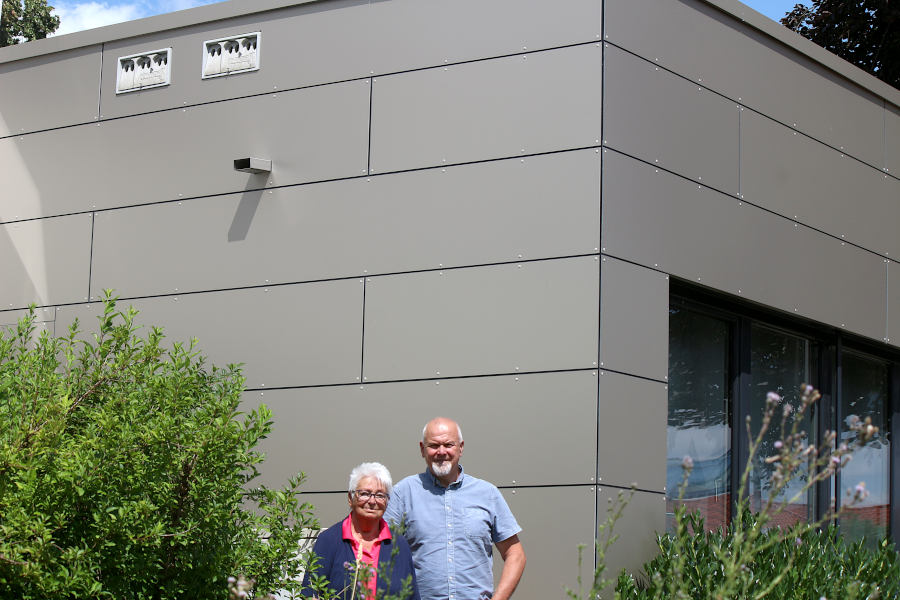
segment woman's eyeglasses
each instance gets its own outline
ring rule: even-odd
[[[364,502],[369,500],[370,498],[374,498],[376,502],[383,503],[387,501],[389,497],[387,494],[380,492],[372,492],[365,490],[354,490],[352,493],[356,495],[357,499]]]

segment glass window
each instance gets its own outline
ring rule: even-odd
[[[840,405],[841,422],[838,429],[841,442],[849,443],[856,437],[849,427],[852,420],[869,418],[879,431],[874,440],[854,453],[852,459],[841,471],[840,487],[846,490],[863,481],[870,495],[858,505],[847,508],[840,520],[841,530],[845,537],[855,540],[865,536],[867,545],[873,546],[887,535],[890,509],[890,445],[887,425],[888,365],[881,361],[851,352],[844,352],[842,356],[842,379]],[[839,495],[842,501],[847,498],[845,492]]]
[[[809,340],[774,329],[754,324],[751,329],[751,373],[752,389],[749,405],[752,422],[751,430],[755,436],[759,432],[768,392],[776,392],[783,398],[780,408],[775,414],[755,456],[749,482],[749,492],[752,510],[761,510],[769,500],[772,487],[772,476],[775,472],[775,465],[765,463],[765,458],[776,453],[775,444],[782,436],[781,424],[783,408],[786,404],[795,415],[800,405],[800,385],[810,382]],[[808,473],[800,472],[784,489],[782,495],[771,499],[777,502],[788,502],[788,506],[773,521],[772,525],[788,527],[799,521],[810,519],[815,506],[813,494],[814,488],[798,497]],[[807,433],[809,443],[815,443],[815,424],[811,414],[807,411],[798,429]],[[790,428],[791,419],[787,419],[785,426]]]
[[[673,306],[670,312],[669,369],[667,447],[667,525],[671,531],[673,512],[683,478],[682,461],[684,456],[690,456],[694,464],[683,500],[690,511],[699,510],[703,514],[708,530],[728,524],[731,508],[730,488],[731,432],[729,419],[730,391],[729,357],[731,344],[731,328],[729,322],[700,313]]]

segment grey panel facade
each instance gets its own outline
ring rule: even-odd
[[[86,299],[90,268],[92,214],[64,217],[0,225],[0,278],[3,282],[0,292],[0,308],[7,309],[23,308],[33,303],[43,306],[64,303],[81,302]]]
[[[365,4],[356,0],[341,0],[327,3],[313,2],[270,12],[205,23],[172,31],[166,30],[135,38],[127,38],[104,46],[103,76],[104,86],[100,114],[105,119],[240,97],[286,91],[297,88],[369,76],[369,72],[359,59],[370,44]],[[259,47],[260,70],[201,80],[204,41],[257,31],[262,32]],[[117,58],[162,47],[172,47],[172,80],[169,86],[137,93],[115,94]],[[329,56],[328,60],[312,59],[313,56]]]
[[[418,447],[423,424],[437,414],[447,414],[462,423],[466,444],[462,464],[475,475],[500,486],[592,484],[596,467],[594,444],[596,434],[597,378],[594,372],[552,373],[294,389],[246,392],[243,405],[247,410],[263,402],[274,412],[274,428],[264,445],[267,455],[266,479],[274,484],[301,468],[310,476],[305,489],[315,492],[345,489],[350,470],[363,460],[378,460],[389,466],[395,479],[425,469]],[[365,417],[379,436],[346,436],[340,453],[321,453],[333,444],[335,433],[349,427],[346,415],[364,412],[368,406],[380,407]],[[566,430],[565,440],[541,434],[545,431]],[[508,449],[516,446],[516,460],[510,461]],[[557,461],[560,454],[569,457],[564,465]],[[523,437],[532,441],[521,445]],[[304,456],[311,464],[302,464]]]
[[[896,261],[889,260],[886,262],[888,275],[888,293],[887,297],[888,309],[888,318],[885,341],[896,347],[900,347],[900,267]]]
[[[885,295],[887,282],[882,258],[841,241],[823,236],[815,231],[647,164],[609,151],[604,155],[603,194],[603,246],[610,255],[662,270],[679,277],[873,338],[881,339],[886,317]],[[827,293],[835,285],[842,290],[841,294]],[[642,231],[639,239],[628,232]]]
[[[601,125],[601,91],[602,53],[600,44],[582,45],[375,78],[373,82],[371,173],[383,172],[594,146],[599,144]]]
[[[728,193],[738,194],[739,132],[739,108],[735,103],[656,66],[649,62],[608,44],[605,59],[606,88],[604,98],[604,145],[655,164]]]
[[[607,572],[610,576],[624,569],[635,575],[641,573],[642,562],[636,557],[655,555],[658,551],[653,536],[647,536],[640,533],[647,530],[665,531],[665,496],[661,494],[636,491],[622,517],[616,524],[614,531],[619,537],[609,551],[607,558]],[[597,496],[597,521],[602,524],[607,518],[610,501],[615,501],[620,493],[629,494],[629,490],[608,486],[599,486]]]
[[[131,296],[192,291],[458,266],[482,262],[494,262],[596,253],[599,246],[599,155],[593,150],[580,151],[309,185],[263,190],[97,213],[95,226],[92,294],[96,297],[107,287],[114,286],[120,294]],[[161,234],[168,243],[157,243]]]
[[[900,197],[893,183],[883,172],[752,111],[743,110],[741,124],[741,193],[744,200],[882,255],[900,256],[900,242],[896,235],[896,224],[900,222]],[[881,219],[871,219],[874,214],[881,215]]]
[[[358,81],[207,105],[0,140],[0,158],[26,166],[10,173],[7,212],[20,219],[170,200],[194,196],[234,192],[247,189],[362,175],[366,170],[369,97],[368,81]],[[273,170],[269,177],[238,172],[233,169],[233,159],[251,156],[273,160]]]
[[[598,375],[599,380],[598,433],[598,484],[629,488],[633,483],[639,489],[663,493],[666,485],[665,463],[657,458],[666,454],[666,437],[659,435],[643,435],[639,430],[645,428],[649,431],[664,428],[667,420],[667,389],[665,383],[643,379],[601,369]],[[613,459],[624,454],[632,458],[627,461]]]
[[[317,2],[218,21],[116,41],[103,47],[103,89],[101,115],[105,119],[176,107],[290,89],[502,55],[599,40],[602,29],[600,3],[593,0],[566,0],[549,5],[538,0],[493,2],[486,6],[475,0],[447,4],[432,0],[410,0],[370,3],[353,0],[343,0],[325,3]],[[202,47],[204,41],[254,31],[261,31],[260,71],[207,80],[200,80]],[[162,47],[173,48],[172,81],[168,87],[136,94],[115,94],[116,60],[120,57]],[[466,44],[460,44],[459,32],[466,31]],[[478,10],[479,19],[471,19],[473,10]]]
[[[668,328],[668,275],[605,256],[601,260],[600,367],[624,372],[664,382],[667,378],[668,362],[667,334]]]
[[[649,11],[645,3],[628,0],[610,0],[606,2],[604,39],[736,101],[847,152],[873,165],[880,166],[883,160],[882,136],[884,112],[884,103],[873,94],[835,75],[800,53],[784,47],[763,33],[744,26],[731,16],[700,0],[664,0],[653,3],[653,9]],[[845,118],[852,112],[853,119]]]
[[[900,109],[894,106],[888,105],[885,112],[885,130],[884,134],[885,144],[885,169],[895,178],[900,178]]]
[[[527,549],[529,565],[542,565],[541,570],[527,567],[514,597],[543,598],[562,597],[564,588],[576,588],[575,578],[578,562],[578,548],[582,545],[590,549],[593,545],[591,531],[597,498],[594,486],[574,486],[570,487],[554,487],[503,489],[503,495],[523,530],[520,535],[523,545]],[[590,580],[591,551],[586,549],[584,553],[585,574]],[[502,563],[495,551],[494,556],[494,567],[495,581],[499,578],[499,568]]]
[[[35,57],[16,62],[0,63],[0,78],[3,82],[0,92],[0,138],[38,130],[92,122],[98,118],[100,51],[100,46],[92,46],[61,53]],[[35,110],[34,100],[37,96],[42,98],[41,110]]]
[[[125,306],[132,305],[141,313],[140,322],[146,325],[163,327],[169,341],[188,343],[192,337],[199,340],[198,347],[209,359],[210,364],[243,363],[247,388],[353,383],[359,380],[362,315],[362,281],[355,279],[328,282],[151,298],[120,302]],[[94,331],[100,304],[85,304],[57,308],[57,331],[64,331],[77,316],[85,333]],[[303,339],[305,344],[296,344],[297,339]]]
[[[378,381],[581,368],[592,368],[596,360],[598,321],[599,264],[596,257],[584,257],[368,278],[366,286],[366,329],[364,359],[364,380]]]

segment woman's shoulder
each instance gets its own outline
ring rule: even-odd
[[[343,520],[341,520],[326,529],[319,531],[316,537],[316,544],[325,543],[334,543],[342,540],[342,528]]]

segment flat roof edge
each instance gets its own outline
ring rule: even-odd
[[[232,0],[111,25],[11,46],[0,49],[0,64],[42,55],[50,54],[188,26],[269,11],[292,6],[316,2],[322,0]],[[884,99],[896,107],[900,107],[900,90],[895,88],[816,44],[736,0],[700,0],[706,4],[712,6],[807,57],[852,83]]]
[[[143,18],[134,20],[47,38],[0,48],[0,64],[28,58],[81,48],[189,26],[270,11],[287,7],[317,2],[322,0],[230,0]]]
[[[700,0],[728,14],[784,45],[804,55],[845,79],[883,98],[895,106],[900,107],[900,91],[887,83],[784,26],[736,0]]]

